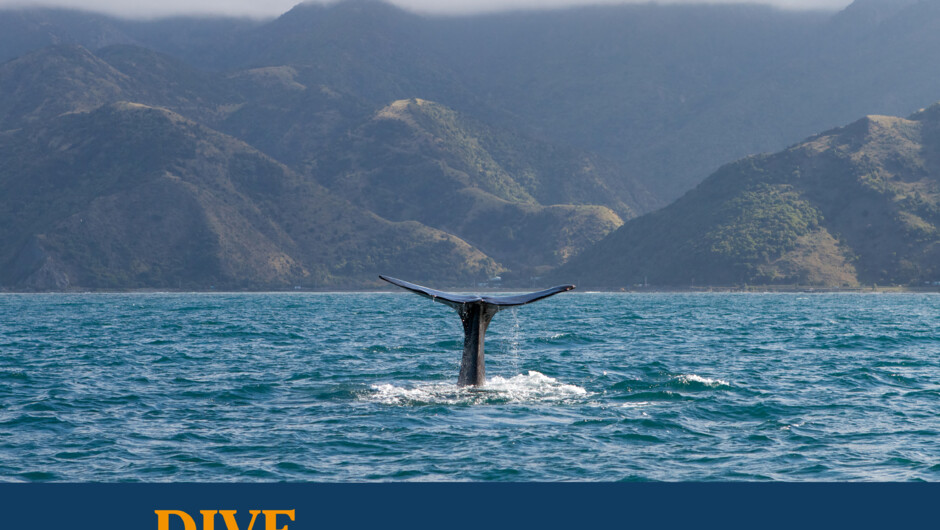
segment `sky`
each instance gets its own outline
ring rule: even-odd
[[[214,14],[263,18],[277,16],[287,11],[302,0],[162,0],[158,2],[133,0],[0,0],[0,7],[27,7],[50,6],[75,8],[131,17],[155,17],[186,14]],[[390,0],[394,4],[417,12],[452,14],[490,12],[502,10],[537,7],[558,7],[593,4],[645,3],[649,0]],[[775,5],[779,7],[800,9],[807,8],[840,9],[850,4],[852,0],[756,0],[749,2]],[[658,0],[658,3],[746,3],[750,0]]]

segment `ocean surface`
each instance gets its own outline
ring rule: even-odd
[[[768,481],[940,481],[940,296],[909,294],[600,294],[575,291],[496,315],[486,341],[487,384],[481,390],[456,387],[463,333],[456,311],[409,293],[337,294],[0,294],[0,481]]]

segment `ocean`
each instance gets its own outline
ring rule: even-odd
[[[940,296],[928,294],[622,294],[573,292],[497,314],[488,330],[486,346],[487,384],[480,389],[456,386],[464,332],[455,311],[409,293],[123,294],[0,294],[0,481],[214,481],[940,481]]]

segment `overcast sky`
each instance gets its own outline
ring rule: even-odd
[[[282,14],[301,1],[299,0],[163,0],[157,1],[115,0],[0,0],[0,6],[59,6],[105,12],[124,16],[143,17],[163,16],[177,14],[218,14],[259,17],[270,17]],[[537,6],[546,7],[637,2],[638,0],[390,0],[394,4],[416,11],[434,13],[476,13]],[[849,5],[852,0],[754,0],[749,3],[765,3],[787,8],[815,8],[838,9]],[[658,3],[747,3],[749,0],[659,0]],[[639,0],[644,3],[648,0]]]

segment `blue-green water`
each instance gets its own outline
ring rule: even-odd
[[[463,332],[454,310],[410,294],[148,294],[0,295],[0,481],[347,481],[402,480],[549,481],[560,480],[939,480],[940,468],[940,297],[933,295],[592,294],[574,292],[496,315],[487,337],[487,386],[477,391],[455,386]]]

